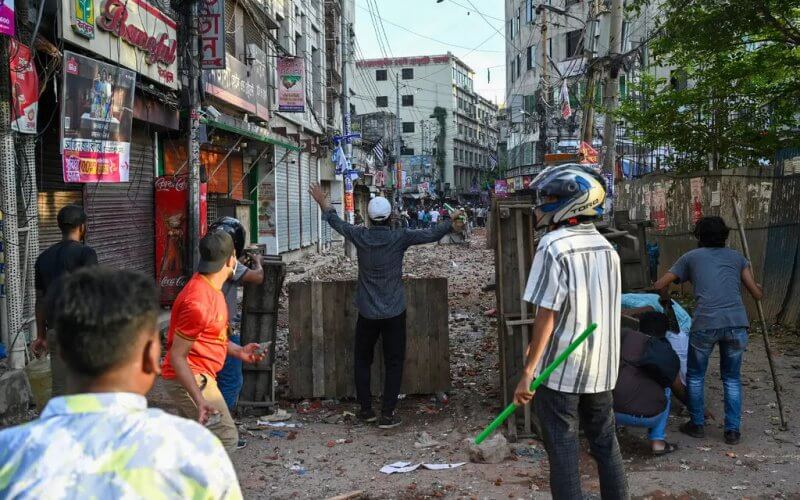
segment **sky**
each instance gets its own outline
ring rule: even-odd
[[[443,0],[442,4],[433,0],[355,0],[356,6],[355,34],[356,38],[356,58],[401,57],[442,54],[450,51],[474,70],[474,91],[500,105],[505,101],[504,34],[504,0]],[[389,43],[379,43],[372,15],[377,11],[382,19],[382,25]]]

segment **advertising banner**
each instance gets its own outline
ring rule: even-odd
[[[27,134],[37,134],[37,116],[39,93],[39,85],[38,76],[30,49],[13,38],[10,43],[9,63],[10,67],[10,78],[12,97],[12,109],[11,126],[13,130]]]
[[[703,178],[699,177],[695,177],[690,179],[690,186],[692,203],[691,204],[692,211],[691,216],[692,223],[695,224],[703,217],[702,197],[703,185]]]
[[[64,182],[71,183],[104,182],[129,182],[130,147],[136,72],[108,64],[64,50],[64,71],[62,109],[61,146]]]
[[[61,0],[63,35],[64,40],[92,52],[172,89],[178,89],[178,60],[177,23],[153,4],[145,0]],[[65,28],[72,25],[72,29]]]
[[[0,35],[4,35],[12,37],[15,36],[15,0],[5,0],[0,2]]]
[[[199,29],[201,40],[201,69],[225,69],[226,65],[225,40],[225,27],[224,4],[224,0],[201,0],[199,3]]]
[[[507,181],[505,180],[499,179],[495,181],[495,188],[494,186],[495,193],[496,198],[504,198],[508,196]]]
[[[188,239],[188,175],[172,176],[168,175],[156,178],[155,183],[155,272],[160,292],[161,305],[171,305],[191,275],[191,271],[188,267],[187,251]],[[205,233],[207,221],[205,217],[207,211],[207,184],[203,183],[200,186],[201,204],[200,208],[201,218],[200,224],[201,238]]]
[[[299,57],[278,57],[277,62],[278,84],[278,111],[283,112],[304,112],[305,108],[304,71],[304,59]]]
[[[225,69],[204,71],[206,96],[211,96],[233,105],[246,112],[265,120],[269,119],[268,83],[266,74],[265,53],[255,45],[250,45],[249,51],[253,56],[252,64],[248,66],[230,55],[225,56],[227,63]]]
[[[278,253],[277,245],[276,230],[277,217],[276,214],[276,200],[274,171],[264,178],[258,187],[258,203],[257,207],[258,227],[258,238],[259,244],[264,244],[268,254],[273,255]]]

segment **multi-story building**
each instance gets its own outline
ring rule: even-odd
[[[608,55],[608,45],[610,17],[606,3],[595,0],[555,0],[545,3],[532,0],[505,0],[506,36],[506,100],[509,120],[508,153],[509,176],[536,173],[542,166],[544,152],[571,152],[577,149],[583,116],[582,107],[587,87],[587,70],[591,60]],[[629,63],[622,68],[619,81],[621,97],[626,97],[629,84],[647,63],[646,38],[653,25],[654,7],[646,5],[638,15],[627,14],[623,26],[621,53],[630,53]],[[566,78],[572,113],[567,119],[560,114],[560,91]],[[603,135],[604,116],[595,114],[591,135],[593,144],[599,148]],[[593,98],[597,104],[602,103],[604,76],[598,74]],[[618,132],[618,149],[624,150],[629,143],[624,129]],[[666,68],[650,67],[659,76],[670,73]],[[541,40],[546,32],[546,40]]]
[[[448,53],[444,55],[357,60],[354,85],[356,92],[353,101],[359,114],[380,111],[394,111],[399,108],[399,131],[401,163],[404,157],[430,167],[431,172],[420,179],[428,179],[439,193],[451,196],[477,194],[482,179],[489,168],[488,154],[496,148],[497,130],[494,121],[496,106],[473,91],[473,70],[454,55]],[[393,145],[387,145],[387,150],[391,150]],[[430,156],[429,161],[421,157]]]

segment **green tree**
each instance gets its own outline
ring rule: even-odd
[[[646,70],[620,107],[618,114],[630,128],[638,133],[636,140],[646,144],[671,146],[677,154],[672,162],[679,171],[704,170],[710,163],[716,168],[755,164],[760,159],[771,159],[778,148],[799,145],[798,118],[800,95],[800,4],[797,0],[661,0],[654,36],[650,43],[654,64],[676,68],[670,81],[651,77]],[[637,12],[652,0],[637,0],[630,8]]]

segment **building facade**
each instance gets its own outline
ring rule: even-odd
[[[454,55],[448,53],[441,55],[358,60],[356,66],[354,105],[358,113],[399,112],[400,168],[407,173],[398,180],[403,190],[418,191],[426,188],[445,196],[467,196],[479,194],[481,183],[489,170],[489,153],[496,150],[497,131],[494,119],[496,108],[491,102],[477,95],[473,89],[473,71]],[[405,171],[404,162],[414,169]]]
[[[505,0],[506,65],[506,100],[509,129],[507,145],[509,176],[537,173],[543,166],[542,153],[576,152],[580,138],[590,61],[608,55],[610,17],[607,3],[596,0],[554,0],[546,4],[530,0]],[[637,75],[646,70],[658,76],[669,76],[670,69],[649,65],[645,41],[653,26],[657,8],[646,4],[638,14],[626,12],[623,25],[621,54],[629,54],[619,76],[621,99],[626,98],[631,84],[637,82]],[[602,144],[604,117],[595,112],[591,131],[592,143],[598,150]],[[605,78],[601,71],[595,71],[594,101],[597,106],[602,103]],[[631,148],[630,133],[621,126],[618,130],[618,152],[623,153]],[[564,118],[561,113],[561,90],[566,79],[572,115]]]

